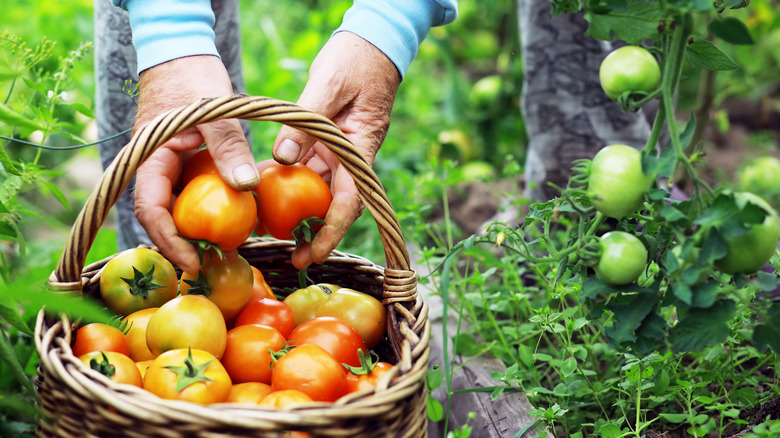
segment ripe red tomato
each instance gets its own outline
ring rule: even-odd
[[[588,194],[593,204],[598,211],[609,217],[619,219],[637,211],[642,204],[645,192],[650,188],[653,180],[651,175],[644,174],[642,170],[641,152],[629,146],[617,144],[604,147],[593,157],[590,167],[590,173],[588,181]]]
[[[143,388],[162,398],[188,401],[201,404],[221,403],[228,399],[232,384],[229,376],[219,360],[210,353],[203,350],[182,348],[170,350],[165,352],[156,358],[148,369],[144,378]]]
[[[333,402],[348,392],[345,368],[334,359],[331,355],[321,348],[312,344],[305,344],[293,348],[276,361],[272,377],[272,386],[275,391],[293,389],[303,392],[315,401]]]
[[[99,351],[103,351],[107,352],[112,351],[128,356],[130,355],[129,341],[121,330],[113,326],[102,323],[90,323],[81,327],[76,331],[75,340],[72,347],[73,356],[79,357],[91,352]]]
[[[137,362],[152,359],[155,357],[148,348],[146,341],[146,328],[151,317],[156,311],[157,307],[139,310],[123,318],[122,322],[126,327],[125,335],[129,344],[130,358]]]
[[[228,397],[224,402],[231,403],[236,403],[256,405],[260,403],[262,399],[273,391],[272,388],[269,384],[257,382],[246,382],[244,383],[234,383]]]
[[[387,362],[378,361],[378,358],[373,352],[368,359],[362,350],[360,354],[361,364],[359,367],[350,367],[347,377],[349,392],[355,392],[370,389],[376,387],[380,381],[393,369],[393,365]]]
[[[277,329],[286,339],[295,328],[294,316],[291,309],[284,302],[268,298],[261,299],[249,302],[238,315],[235,320],[235,327],[248,324],[254,324],[265,325]]]
[[[225,321],[229,321],[239,313],[249,301],[252,294],[253,283],[254,279],[251,267],[247,261],[240,254],[234,259],[218,257],[214,252],[208,251],[198,274],[182,273],[179,287],[182,295],[203,295],[216,304],[222,313]]]
[[[224,319],[220,310],[214,303],[205,297],[198,295],[182,295],[170,301],[159,308],[150,319],[146,331],[146,340],[151,353],[157,356],[168,350],[193,348],[205,350],[218,358],[222,356],[226,346],[227,331]]]
[[[616,100],[625,92],[649,94],[657,89],[661,80],[661,73],[659,65],[654,56],[646,49],[636,46],[623,46],[613,51],[603,60],[599,70],[600,81],[604,91],[611,99]]]
[[[209,174],[219,175],[219,172],[208,150],[206,149],[202,149],[186,160],[183,166],[180,184],[180,188],[184,188],[188,183],[198,175]]]
[[[318,309],[327,299],[329,295],[336,288],[320,284],[315,284],[304,288],[298,289],[282,300],[286,304],[292,309],[295,319],[295,325],[297,326],[308,320],[314,318]]]
[[[270,384],[272,371],[271,365],[272,361],[272,353],[280,350],[284,347],[286,340],[279,331],[272,327],[254,324],[236,326],[228,332],[226,348],[223,355],[220,359],[234,383],[253,382],[259,382]]]
[[[250,299],[250,301],[258,300],[262,298],[268,298],[278,300],[278,299],[271,288],[267,283],[262,273],[257,267],[251,266],[254,275],[254,279],[252,289],[252,293]]]
[[[224,251],[235,249],[251,235],[257,219],[257,211],[254,197],[250,191],[239,191],[230,187],[218,175],[204,174],[196,177],[184,188],[175,201],[172,214],[176,227],[183,238],[209,242]]]
[[[367,348],[372,349],[379,343],[386,333],[386,310],[380,301],[370,295],[348,288],[339,288],[331,293],[328,298],[318,309],[316,313],[316,317],[327,316],[338,318],[356,329],[363,339]]]
[[[595,270],[606,283],[617,286],[630,284],[637,280],[646,267],[648,254],[646,247],[639,238],[632,234],[620,231],[610,231],[599,238],[602,249],[602,253]]]
[[[133,360],[127,356],[123,354],[111,351],[104,352],[100,351],[90,352],[79,357],[82,362],[91,368],[110,378],[113,382],[142,387],[143,383],[141,373]]]
[[[319,346],[329,353],[340,363],[355,367],[360,366],[360,358],[358,350],[367,351],[366,347],[360,334],[347,323],[339,319],[331,317],[318,317],[307,321],[296,327],[288,338],[289,344],[294,345],[313,344]]]
[[[177,296],[177,274],[171,262],[156,251],[146,248],[132,248],[121,252],[109,260],[101,271],[99,283],[100,294],[103,301],[112,311],[123,316],[145,308],[158,307]]]
[[[296,239],[292,232],[303,220],[314,217],[323,220],[332,200],[332,194],[327,184],[316,172],[301,164],[288,165],[274,164],[264,170],[261,174],[261,180],[255,191],[258,196],[257,211],[259,220],[265,232],[278,239]]]

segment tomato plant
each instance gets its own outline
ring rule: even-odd
[[[772,156],[764,156],[751,160],[739,169],[738,177],[741,191],[750,192],[766,200],[772,205],[776,207],[780,204],[780,159]]]
[[[263,325],[247,324],[234,327],[227,334],[227,341],[224,353],[220,359],[234,383],[253,382],[259,382],[270,384],[272,371],[271,367],[272,359],[272,353],[281,350],[286,342],[285,337],[275,328]]]
[[[142,387],[142,376],[134,361],[126,355],[111,351],[94,351],[80,356],[79,358],[84,364],[106,376],[116,383],[128,384],[133,386]]]
[[[249,301],[252,294],[254,279],[254,275],[250,265],[242,256],[238,255],[234,258],[226,257],[218,257],[214,252],[208,251],[198,273],[194,274],[182,273],[179,287],[182,295],[201,295],[206,297],[217,305],[225,320],[229,321],[237,315]]]
[[[278,330],[285,338],[290,335],[295,326],[293,311],[284,302],[268,298],[262,298],[262,299],[249,302],[238,315],[235,320],[235,326],[239,326],[247,324],[256,324],[269,326]]]
[[[646,267],[648,254],[646,247],[635,235],[620,231],[611,231],[601,236],[600,241],[602,248],[602,253],[595,268],[596,272],[606,283],[614,285],[624,285],[632,283],[639,277]]]
[[[283,302],[289,306],[292,310],[294,315],[295,325],[297,326],[306,321],[315,317],[316,313],[319,308],[327,299],[329,295],[335,288],[327,285],[315,284],[306,287],[298,289],[293,292],[284,298]]]
[[[594,206],[604,215],[618,219],[634,212],[641,206],[645,192],[649,189],[652,183],[652,176],[644,173],[642,167],[641,152],[629,146],[617,144],[607,146],[598,151],[591,162],[588,180],[588,193]]]
[[[300,240],[298,236],[294,236],[294,231],[304,220],[315,218],[315,222],[324,220],[333,197],[327,184],[316,172],[301,164],[288,165],[274,164],[264,170],[261,174],[261,180],[255,191],[258,195],[257,208],[258,217],[264,231],[278,239],[291,239]],[[314,232],[319,226],[310,227]]]
[[[251,192],[235,190],[226,184],[219,175],[203,174],[196,177],[184,188],[174,202],[172,215],[176,226],[180,234],[187,239],[206,242],[224,251],[235,249],[250,236],[255,226],[257,215],[257,210],[254,198]]]
[[[339,319],[331,317],[317,317],[306,321],[294,329],[288,338],[289,344],[294,345],[313,344],[319,346],[329,353],[340,363],[355,367],[360,366],[360,359],[359,350],[366,351],[366,347],[360,334],[347,323]]]
[[[370,295],[348,288],[339,288],[331,293],[326,301],[317,309],[316,317],[328,316],[337,318],[342,320],[358,331],[363,339],[367,348],[374,348],[386,334],[386,310],[380,301]]]
[[[200,404],[208,404],[224,402],[230,394],[232,383],[228,374],[217,358],[207,351],[196,349],[179,348],[166,351],[156,358],[149,367],[144,378],[143,388],[164,399],[182,400]]]
[[[749,225],[746,231],[732,230],[725,230],[723,238],[727,248],[726,255],[716,261],[716,267],[729,274],[743,273],[747,274],[755,272],[768,262],[777,250],[778,242],[780,238],[780,220],[775,210],[763,199],[749,192],[739,192],[734,194],[736,202],[743,205],[750,204],[758,207],[764,212],[764,219],[759,223]]]
[[[146,341],[146,328],[153,314],[156,312],[157,308],[148,308],[134,312],[122,319],[122,324],[126,327],[125,335],[128,340],[129,348],[129,356],[135,361],[140,361],[152,359],[156,356],[148,348]]]
[[[238,403],[255,405],[260,404],[262,399],[273,391],[272,388],[269,384],[257,382],[246,382],[244,383],[234,383],[228,396],[225,402],[230,403]]]
[[[132,248],[121,252],[109,260],[101,271],[99,283],[100,294],[103,301],[109,309],[120,315],[127,315],[141,309],[160,306],[177,295],[177,274],[171,262],[156,251],[146,248]]]
[[[146,331],[147,346],[155,357],[168,350],[187,348],[202,349],[212,354],[218,358],[222,356],[226,345],[227,333],[226,325],[220,309],[211,301],[205,297],[198,295],[182,295],[170,301],[159,308],[150,319]]]
[[[129,342],[122,331],[115,327],[104,323],[90,323],[80,327],[76,332],[72,350],[74,356],[79,357],[90,352],[101,351],[111,351],[123,354],[129,356],[130,352]]]
[[[293,389],[303,392],[315,401],[333,402],[348,392],[345,368],[340,364],[328,353],[320,347],[310,344],[303,344],[286,352],[275,362],[272,377],[272,386],[275,391]]]
[[[659,65],[654,56],[647,50],[641,47],[628,45],[619,48],[610,53],[602,62],[599,71],[600,82],[604,91],[611,99],[616,100],[624,93],[641,93],[650,94],[660,86],[661,73]]]

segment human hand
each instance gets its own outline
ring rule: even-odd
[[[140,166],[137,172],[135,196],[135,215],[161,253],[185,272],[196,273],[201,265],[195,247],[180,236],[171,216],[172,194],[179,178],[184,158],[188,151],[195,151],[205,142],[224,181],[236,189],[247,190],[254,188],[260,182],[255,162],[238,120],[228,119],[199,125],[184,131],[162,145]],[[229,95],[233,93],[229,76],[221,60],[215,56],[203,55],[175,59],[143,71],[140,76],[140,91],[137,116],[134,131],[140,129],[162,112],[190,104],[202,98]]]
[[[314,60],[310,69],[308,81],[297,103],[304,108],[320,114],[332,120],[344,133],[371,165],[388,131],[391,111],[401,77],[395,65],[376,47],[354,34],[345,31],[337,33],[326,44]],[[281,163],[289,164],[300,161],[319,173],[330,184],[334,199],[325,218],[326,224],[318,231],[311,244],[302,244],[292,256],[292,264],[301,270],[312,263],[322,263],[341,240],[348,229],[360,216],[363,206],[358,197],[354,181],[332,152],[314,138],[296,129],[285,126],[279,132],[273,146],[274,159]]]

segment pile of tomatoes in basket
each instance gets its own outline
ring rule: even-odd
[[[203,250],[201,268],[197,273],[179,275],[170,261],[157,251],[146,248],[134,248],[121,252],[107,261],[98,276],[101,301],[122,319],[119,324],[89,323],[78,328],[72,346],[73,354],[87,366],[116,382],[138,386],[160,397],[206,404],[230,402],[282,407],[293,403],[332,402],[347,394],[372,388],[380,382],[386,385],[395,374],[392,364],[380,361],[372,350],[386,334],[386,310],[378,299],[359,291],[330,284],[316,284],[293,291],[280,300],[266,282],[262,272],[233,250],[244,242],[258,223],[254,209],[262,216],[262,207],[249,192],[232,191],[217,175],[199,168],[194,177],[184,185],[174,205],[173,216],[180,233],[187,239],[210,242]],[[300,222],[299,218],[280,225],[263,219],[262,227],[276,238],[292,238],[292,229]],[[243,219],[252,225],[229,223],[228,218],[241,219],[240,208],[230,205],[247,196],[254,210]],[[208,218],[208,205],[225,205],[235,214]],[[275,176],[261,175],[268,181],[305,166],[271,166]],[[287,228],[284,236],[276,236],[276,228]],[[241,235],[230,237],[228,232],[240,230]],[[263,198],[262,186],[255,190]],[[284,211],[277,204],[275,212]]]

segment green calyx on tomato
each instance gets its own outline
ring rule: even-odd
[[[652,186],[653,176],[644,174],[642,167],[642,160],[640,151],[629,146],[620,144],[614,144],[605,147],[598,151],[593,158],[590,165],[587,191],[592,203],[598,211],[609,217],[620,219],[637,211],[643,202],[645,192]]]
[[[369,355],[367,358],[365,353],[362,349],[358,349],[358,353],[360,360],[360,366],[350,366],[342,363],[351,373],[358,376],[361,375],[367,375],[371,373],[374,368],[380,361],[378,355],[373,351],[369,351]]]
[[[622,286],[635,282],[646,268],[648,252],[641,240],[632,234],[620,231],[611,231],[601,236],[602,253],[598,263],[594,269],[604,282],[614,286]]]
[[[613,51],[602,61],[599,71],[600,83],[607,96],[614,100],[618,100],[625,94],[650,94],[658,88],[661,82],[661,73],[659,65],[655,57],[647,50],[641,47],[628,45],[621,47]]]
[[[212,380],[205,376],[206,369],[210,366],[213,361],[213,359],[200,364],[196,364],[193,358],[191,348],[188,351],[188,355],[184,360],[184,364],[177,366],[172,365],[164,367],[176,373],[178,377],[175,389],[178,392],[191,385],[198,382],[207,382]]]
[[[124,316],[145,308],[159,307],[177,296],[177,273],[171,262],[162,256],[159,252],[146,248],[132,248],[121,252],[108,261],[101,271],[99,283],[101,299],[113,312]]]
[[[140,272],[137,268],[133,267],[133,278],[121,277],[121,279],[127,283],[130,288],[129,292],[142,298],[147,298],[151,290],[162,288],[166,286],[154,282],[154,276],[155,266],[151,266],[151,268],[145,273]]]
[[[112,376],[116,373],[116,367],[111,364],[105,352],[100,352],[101,357],[100,361],[98,358],[92,358],[89,363],[90,368],[110,378]]]
[[[778,240],[780,240],[780,220],[777,213],[765,200],[750,192],[736,192],[733,196],[738,208],[743,211],[751,206],[759,208],[763,213],[764,217],[763,221],[747,224],[743,222],[742,227],[730,227],[720,231],[727,248],[726,255],[715,262],[716,267],[725,273],[733,275],[738,273],[747,274],[754,273],[767,263],[777,250]]]

